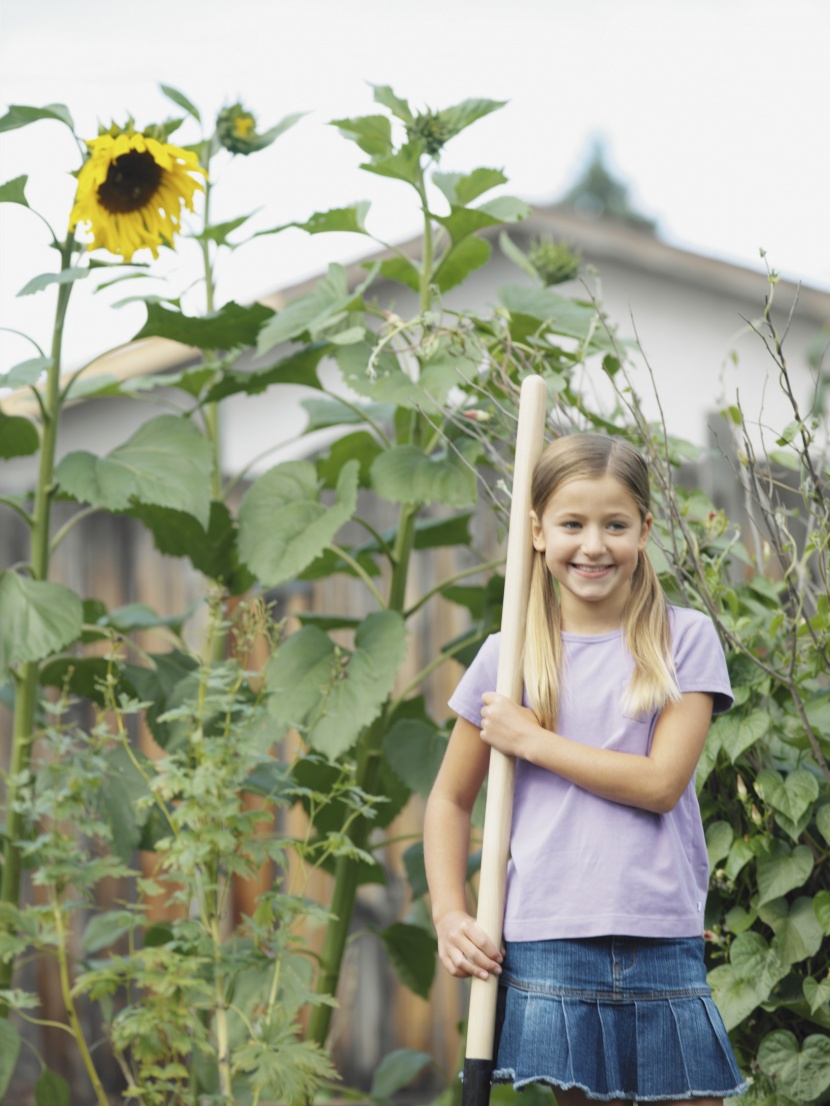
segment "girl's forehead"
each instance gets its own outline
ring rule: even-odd
[[[595,508],[639,510],[635,497],[626,485],[617,477],[609,473],[593,477],[576,477],[564,482],[557,487],[548,500],[547,507],[555,507],[572,509],[577,506],[586,510]]]

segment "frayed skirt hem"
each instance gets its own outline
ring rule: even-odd
[[[588,1098],[594,1101],[603,1102],[621,1100],[629,1102],[685,1101],[697,1098],[729,1098],[743,1095],[749,1088],[749,1083],[743,1082],[730,1089],[704,1090],[689,1090],[681,1093],[637,1096],[636,1092],[622,1090],[601,1094],[580,1083],[561,1081],[546,1075],[530,1076],[517,1081],[515,1072],[509,1069],[498,1069],[493,1072],[491,1079],[492,1084],[512,1085],[515,1091],[520,1092],[534,1084],[540,1084],[565,1091],[575,1089],[580,1091]]]

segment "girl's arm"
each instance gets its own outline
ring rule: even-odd
[[[471,811],[487,770],[489,759],[489,748],[481,739],[480,730],[468,721],[460,717],[454,727],[444,759],[427,804],[424,829],[425,864],[441,961],[452,976],[463,977],[474,974],[485,980],[489,972],[500,973],[501,954],[466,909],[466,871],[468,858]]]
[[[664,706],[657,723],[648,755],[636,755],[586,746],[542,728],[532,711],[517,705],[503,696],[489,692],[484,694],[481,736],[484,742],[507,754],[519,757],[554,772],[595,795],[622,804],[661,814],[672,810],[689,784],[700,756],[711,721],[714,697],[702,692],[684,693],[680,700]]]

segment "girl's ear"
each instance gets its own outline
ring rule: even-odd
[[[653,523],[653,517],[651,513],[647,513],[642,524],[641,533],[638,545],[639,550],[644,550],[647,544]]]
[[[545,552],[545,543],[543,530],[541,524],[535,511],[531,510],[530,515],[532,531],[532,541],[534,549],[541,552]]]

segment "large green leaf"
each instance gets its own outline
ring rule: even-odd
[[[350,461],[343,466],[337,482],[336,503],[331,506],[320,501],[316,469],[311,461],[293,461],[279,465],[265,473],[247,492],[239,510],[239,552],[241,559],[264,585],[273,587],[295,576],[313,562],[327,547],[343,524],[351,518],[356,506],[359,466],[357,461]]]
[[[453,207],[449,216],[435,216],[436,221],[442,225],[456,245],[470,235],[481,229],[498,224],[501,220],[480,209],[464,207]]]
[[[420,181],[420,160],[422,149],[420,142],[409,142],[390,155],[374,158],[371,162],[363,163],[360,167],[366,171],[379,175],[401,180],[417,186]]]
[[[211,452],[209,442],[188,420],[171,415],[162,415],[140,426],[128,441],[103,458],[84,451],[70,453],[58,464],[54,478],[64,494],[74,499],[113,511],[124,511],[137,504],[147,504],[170,508],[190,514],[204,527],[208,526],[210,511],[210,490]]]
[[[304,627],[283,644],[269,663],[265,681],[270,692],[269,711],[278,724],[300,728],[309,744],[332,758],[338,756],[351,746],[361,731],[377,717],[392,688],[406,652],[406,629],[401,615],[391,611],[381,611],[369,615],[357,630],[353,652],[339,647],[324,633],[315,627]]]
[[[370,472],[372,464],[383,451],[382,447],[371,433],[365,430],[358,430],[339,439],[332,444],[327,455],[319,459],[317,463],[318,474],[325,487],[334,488],[344,466],[352,459],[359,463],[359,484],[363,487],[370,487]]]
[[[222,583],[233,594],[241,594],[253,584],[253,577],[239,561],[237,549],[237,526],[226,505],[215,500],[210,503],[210,518],[206,529],[193,515],[163,507],[147,505],[132,508],[129,513],[143,522],[152,532],[156,548],[165,555],[189,558],[194,567],[210,579]]]
[[[437,948],[437,939],[430,933],[421,927],[402,923],[396,923],[378,933],[399,978],[408,988],[424,999],[428,999],[435,972]]]
[[[709,972],[707,979],[712,991],[713,998],[718,1008],[727,1030],[733,1029],[751,1015],[762,1002],[766,1000],[768,993],[750,981],[742,978],[731,964],[724,964]]]
[[[322,342],[305,346],[267,368],[250,371],[227,369],[218,381],[208,389],[204,398],[205,402],[215,402],[235,394],[258,395],[274,384],[296,384],[315,389],[320,388],[317,370],[320,362],[330,348],[329,343]],[[341,410],[347,410],[341,405]]]
[[[141,831],[152,808],[139,806],[139,800],[149,796],[149,790],[144,777],[123,747],[118,747],[107,754],[108,770],[102,781],[97,798],[102,816],[111,829],[113,851],[128,865],[141,837]],[[135,753],[143,763],[145,775],[152,775],[152,768],[147,758]]]
[[[706,830],[706,844],[710,867],[714,869],[720,861],[728,855],[734,836],[734,832],[731,825],[724,821],[717,821],[710,824]]]
[[[402,284],[409,288],[414,292],[418,293],[420,288],[420,272],[417,266],[411,261],[404,257],[393,257],[382,261],[380,265],[380,275],[386,279],[392,280]]]
[[[776,819],[796,842],[810,818],[813,805],[819,794],[819,782],[807,769],[796,769],[783,778],[779,772],[772,769],[764,769],[758,775],[754,784],[755,791],[766,804],[776,811]]]
[[[39,108],[26,105],[10,105],[6,114],[0,120],[0,133],[22,127],[37,121],[50,119],[60,121],[74,131],[74,123],[66,105],[55,103]]]
[[[370,1097],[374,1100],[380,1099],[387,1100],[391,1095],[405,1087],[434,1061],[430,1054],[407,1049],[399,1049],[385,1056],[376,1069],[373,1078],[370,1090]]]
[[[759,906],[778,898],[799,887],[803,886],[813,869],[814,857],[809,847],[802,845],[796,847],[791,853],[780,841],[777,850],[771,857],[759,860],[757,866],[757,882],[759,893]]]
[[[814,909],[814,902],[811,897],[801,896],[790,906],[784,898],[774,900],[760,908],[759,914],[763,922],[771,927],[776,935],[773,944],[784,964],[789,965],[800,962],[815,955],[821,947],[824,934]]]
[[[176,733],[176,724],[172,721],[159,721],[168,710],[181,705],[192,691],[192,683],[197,677],[198,661],[193,657],[176,649],[166,653],[149,655],[154,667],[139,665],[125,665],[124,673],[140,699],[150,703],[145,716],[154,739],[164,750],[172,746]]]
[[[458,104],[441,110],[439,114],[453,136],[457,134],[477,120],[501,108],[507,101],[496,101],[480,98],[469,98]]]
[[[0,1096],[4,1096],[17,1062],[21,1044],[19,1035],[14,1025],[3,1018],[0,1022]]]
[[[765,1037],[758,1049],[757,1060],[762,1072],[775,1082],[776,1092],[794,1103],[812,1103],[819,1099],[830,1085],[830,1036],[815,1034],[805,1038],[801,1049],[795,1036],[787,1030],[776,1030]]]
[[[373,360],[373,347],[364,341],[337,349],[336,359],[346,382],[355,392],[378,403],[429,411],[442,408],[452,389],[462,382],[457,366],[457,357],[453,357],[445,348],[439,348],[426,364],[421,365],[417,380],[404,371],[396,356],[386,351]]]
[[[39,434],[35,425],[26,418],[15,416],[8,416],[0,410],[0,458],[9,459],[13,457],[30,455],[37,452],[40,442]]]
[[[80,598],[68,588],[52,582],[35,580],[12,571],[0,570],[0,674],[8,665],[40,660],[57,652],[78,638],[81,633],[83,610]]]
[[[768,730],[771,722],[770,716],[766,711],[755,710],[745,717],[729,714],[717,718],[713,727],[717,732],[722,747],[733,763],[743,753],[764,737]]]
[[[52,365],[52,359],[45,357],[35,357],[19,363],[12,367],[3,379],[4,385],[14,388],[33,386]]]
[[[417,503],[441,503],[455,507],[464,507],[475,503],[477,495],[477,478],[474,466],[480,448],[477,443],[470,441],[460,446],[464,459],[451,450],[429,455],[414,446],[396,446],[380,455],[372,467],[372,481],[374,489],[381,498],[394,503],[406,502]]]
[[[147,321],[134,337],[134,341],[153,336],[162,337],[205,350],[226,350],[253,345],[262,326],[275,314],[272,309],[257,303],[246,307],[230,301],[217,311],[209,315],[198,317],[185,315],[178,311],[169,309],[158,303],[147,302]]]
[[[301,401],[301,405],[308,415],[307,432],[330,427],[353,424],[359,425],[369,420],[380,422],[391,420],[394,414],[394,406],[387,404],[365,404],[358,410],[333,397],[319,398],[314,397]]]
[[[446,735],[432,725],[414,718],[404,718],[396,722],[384,737],[383,752],[390,766],[409,788],[424,797],[428,796],[441,765],[448,742]]]

